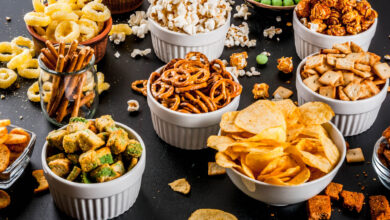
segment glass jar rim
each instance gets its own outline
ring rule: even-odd
[[[48,73],[58,75],[77,75],[83,73],[94,65],[95,61],[95,55],[93,54],[91,59],[89,63],[83,68],[77,71],[71,72],[58,72],[49,68],[45,64],[41,59],[42,53],[38,56],[38,64],[41,69]],[[86,47],[85,46],[81,45],[78,45],[78,48]],[[54,46],[56,47],[59,45],[57,44]],[[67,44],[66,46],[68,46]]]

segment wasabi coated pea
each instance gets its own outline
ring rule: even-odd
[[[294,0],[296,5],[297,4],[301,1],[299,0]]]
[[[261,0],[261,3],[264,4],[271,5],[271,0]]]
[[[294,1],[292,0],[284,0],[283,3],[284,6],[290,6],[294,5]]]
[[[281,0],[272,0],[272,5],[275,6],[282,6],[283,5],[283,1]]]
[[[256,61],[257,63],[261,65],[263,65],[267,63],[268,61],[268,57],[264,54],[259,54],[258,56],[257,54]]]

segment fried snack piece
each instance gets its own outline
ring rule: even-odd
[[[331,215],[331,204],[330,197],[326,195],[318,195],[308,200],[307,205],[309,220],[321,220],[330,219]]]
[[[199,209],[195,211],[194,211],[188,219],[189,220],[239,220],[235,216],[229,213],[225,212],[221,210],[215,209]]]
[[[66,159],[57,159],[52,161],[48,163],[49,168],[58,176],[63,177],[68,174],[70,170],[70,166],[71,164],[70,160]]]
[[[184,178],[180,178],[182,179],[178,179],[168,184],[171,188],[172,190],[186,195],[187,194],[190,192],[191,187],[187,180]]]
[[[88,172],[94,169],[101,163],[98,162],[100,162],[96,152],[97,151],[91,150],[88,151],[80,155],[79,160],[80,165],[83,172]]]
[[[292,57],[282,57],[277,60],[278,63],[277,68],[281,71],[287,74],[287,73],[291,73],[293,70],[293,68]]]
[[[351,211],[356,210],[356,212],[360,213],[364,203],[364,196],[362,193],[346,191],[347,190],[343,190],[341,193],[341,197],[343,198],[343,205]]]
[[[108,164],[103,164],[91,172],[90,176],[94,178],[98,183],[105,182],[112,180],[120,176],[120,174],[114,171],[114,169]]]
[[[209,176],[220,175],[226,174],[226,170],[225,168],[220,166],[215,162],[208,162],[208,174]]]
[[[377,219],[382,215],[384,215],[389,208],[389,203],[386,197],[382,195],[378,195],[374,196],[369,196],[369,202],[371,217],[371,219]]]
[[[125,151],[129,141],[128,134],[127,132],[120,128],[115,131],[113,131],[110,135],[106,145],[108,148],[109,146],[111,150],[114,154],[118,154],[121,153]]]
[[[332,182],[327,186],[327,187],[325,191],[325,194],[329,196],[330,198],[335,200],[339,200],[339,195],[341,192],[343,188],[343,185],[341,184],[336,183]]]
[[[265,83],[259,83],[261,84],[255,83],[252,92],[254,96],[254,99],[258,99],[262,98],[265,99],[269,97],[268,91],[269,89],[269,85]]]
[[[128,141],[128,144],[124,153],[126,154],[124,155],[130,158],[139,158],[141,156],[142,152],[142,148],[140,143],[136,140],[133,139]]]
[[[244,69],[247,65],[247,61],[248,55],[246,51],[239,53],[233,53],[230,57],[230,65],[237,68],[239,70]]]
[[[10,151],[6,145],[2,144],[0,144],[0,172],[2,172],[7,169],[8,166],[10,161]]]
[[[48,183],[44,175],[44,174],[43,170],[35,170],[32,172],[32,176],[35,178],[39,185],[38,187],[34,189],[34,193],[37,193],[42,192],[48,189],[49,187]]]
[[[4,209],[5,208],[9,205],[11,201],[10,197],[8,193],[2,190],[0,190],[0,209]]]

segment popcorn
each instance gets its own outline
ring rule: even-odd
[[[281,22],[282,20],[281,16],[277,16],[276,19],[277,22]]]
[[[214,30],[220,27],[226,23],[229,14],[231,10],[229,3],[225,0],[205,0],[201,2],[193,0],[149,0],[151,4],[146,15],[164,27],[172,31],[185,33],[192,35],[199,33],[206,33]],[[137,15],[133,19],[135,22]]]
[[[147,18],[148,18],[146,13],[144,12],[146,11],[136,11],[135,14],[132,14],[128,22],[132,29],[134,35],[135,35],[139,38],[144,38],[145,36],[149,31],[149,26]]]
[[[249,15],[251,15],[251,13],[247,10],[249,10],[247,5],[245,4],[240,4],[242,5],[237,5],[236,8],[237,13],[232,16],[235,18],[244,18],[244,20],[247,20]]]
[[[142,50],[138,49],[134,49],[131,54],[131,57],[134,58],[139,55],[140,56],[145,56],[151,52],[151,50],[149,47],[148,49]]]
[[[120,43],[125,41],[126,35],[125,33],[113,33],[113,34],[109,36],[109,40],[114,43],[114,44],[119,45]]]
[[[243,22],[241,25],[237,26],[236,27],[233,23],[231,26],[228,31],[225,41],[225,46],[229,47],[238,46],[245,47],[245,46],[249,48],[251,47],[255,47],[256,45],[256,41],[255,39],[249,40],[249,28],[247,23]]]
[[[232,0],[228,0],[228,1],[230,5],[234,5],[235,3],[236,2]]]
[[[248,70],[246,73],[246,74],[248,77],[255,76],[259,76],[261,73],[257,71],[256,71],[255,67],[251,67],[249,72]]]
[[[121,57],[120,56],[120,53],[118,51],[113,55],[117,58]]]
[[[131,15],[129,20],[128,22],[130,26],[138,26],[145,20],[147,20],[147,16],[145,12],[146,11],[136,11],[135,14],[133,14]]]
[[[275,26],[272,26],[266,29],[264,29],[263,34],[264,37],[271,39],[276,35],[278,35],[282,33],[282,29],[280,28],[275,28]]]
[[[139,110],[139,104],[137,100],[128,100],[127,102],[128,106],[127,111],[130,112],[135,112]]]

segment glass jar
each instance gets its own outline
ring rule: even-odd
[[[74,72],[57,72],[47,67],[43,61],[41,60],[42,54],[38,58],[39,68],[40,66],[39,89],[41,106],[45,116],[50,122],[58,126],[66,125],[71,117],[83,117],[89,119],[94,116],[98,103],[98,94],[97,87],[98,83],[96,70],[94,66],[95,58],[94,54],[88,65],[87,63],[84,68]]]

